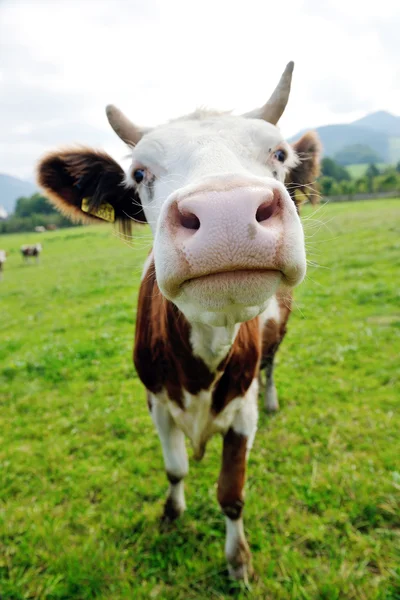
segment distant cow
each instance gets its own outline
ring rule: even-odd
[[[36,257],[36,261],[39,262],[40,253],[42,252],[42,245],[39,243],[31,245],[25,245],[21,246],[20,250],[25,262],[28,262],[30,257]]]
[[[46,231],[46,228],[43,226],[36,226],[34,230],[38,233],[42,233]]]
[[[72,148],[49,153],[39,164],[38,182],[58,209],[79,221],[118,220],[127,234],[132,220],[149,224],[154,236],[154,246],[146,261],[138,301],[134,358],[137,372],[146,389],[148,405],[161,442],[169,488],[163,519],[175,520],[185,509],[183,480],[189,469],[184,436],[190,439],[196,460],[202,458],[208,440],[217,433],[224,437],[217,496],[226,520],[226,555],[231,576],[246,579],[251,570],[250,550],[245,538],[242,518],[246,464],[257,428],[258,373],[261,367],[267,372],[266,408],[277,409],[277,399],[273,378],[274,355],[285,332],[293,288],[302,282],[306,271],[305,242],[294,191],[299,189],[308,195],[309,185],[317,177],[320,147],[317,136],[309,131],[293,144],[286,143],[277,125],[289,97],[293,63],[289,63],[274,93],[264,106],[242,116],[201,110],[151,130],[141,130],[112,105],[106,109],[110,125],[132,151],[132,163],[127,174],[111,157],[99,150]],[[263,498],[268,505],[268,489]]]
[[[0,250],[0,280],[2,279],[3,269],[4,263],[6,262],[7,254],[5,250]]]

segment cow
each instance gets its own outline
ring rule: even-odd
[[[39,242],[35,244],[31,245],[25,245],[21,246],[20,250],[23,258],[25,262],[29,262],[29,258],[32,257],[36,257],[36,262],[39,263],[40,254],[42,251],[42,246]]]
[[[277,125],[288,101],[294,63],[289,63],[270,99],[262,107],[240,116],[203,109],[152,129],[142,129],[130,121],[117,107],[110,105],[105,109],[111,127],[130,149],[132,161],[127,173],[105,152],[83,147],[50,152],[38,164],[38,183],[53,204],[72,219],[82,222],[116,221],[125,235],[131,234],[131,223],[148,223],[154,238],[153,247],[145,262],[139,294],[133,358],[136,370],[145,388],[148,406],[160,439],[169,487],[161,520],[174,521],[185,509],[184,479],[189,470],[184,436],[190,439],[195,460],[203,457],[208,440],[217,433],[223,436],[222,464],[217,487],[218,500],[226,521],[225,553],[231,577],[246,580],[252,572],[251,555],[243,527],[244,488],[247,459],[256,433],[258,413],[259,371],[264,368],[267,378],[265,401],[268,409],[277,409],[277,396],[273,378],[274,356],[284,335],[291,304],[292,291],[306,276],[306,259],[304,237],[295,194],[297,188],[307,195],[318,173],[320,146],[315,132],[308,132],[292,145],[284,140]]]
[[[7,254],[5,250],[1,250],[0,248],[0,281],[2,280],[3,274],[3,269],[7,258]]]

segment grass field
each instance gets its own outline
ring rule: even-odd
[[[224,525],[215,496],[221,449],[221,439],[212,439],[202,464],[192,463],[186,486],[188,510],[168,531],[159,531],[159,519],[167,486],[162,464],[161,449],[146,408],[144,391],[132,368],[131,353],[140,270],[149,245],[148,230],[139,230],[131,247],[115,237],[107,226],[3,237],[0,246],[10,252],[0,290],[0,532],[0,600],[39,599],[137,599],[186,600],[235,598],[325,600],[391,600],[400,599],[400,533],[399,396],[400,311],[399,298],[400,235],[400,200],[327,205],[313,212],[304,211],[309,259],[321,266],[310,266],[307,281],[299,288],[287,338],[280,351],[276,379],[283,409],[274,417],[260,413],[259,429],[249,463],[245,516],[245,524],[258,577],[250,591],[227,581],[223,551]],[[41,264],[23,265],[18,250],[21,243],[41,240],[44,249]]]

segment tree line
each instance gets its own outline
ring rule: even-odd
[[[363,175],[359,177],[352,177],[349,171],[334,160],[330,158],[324,158],[321,163],[321,175],[318,181],[319,192],[322,196],[349,195],[360,193],[395,192],[400,193],[400,161],[394,166],[388,166],[380,167],[373,163],[368,165]]]
[[[30,197],[21,197],[17,200],[14,213],[4,221],[0,221],[0,233],[15,233],[19,232],[32,231],[38,226],[48,227],[50,225],[60,228],[69,227],[76,225],[53,208],[46,198],[38,193],[36,193]]]

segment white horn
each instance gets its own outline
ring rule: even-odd
[[[275,90],[265,105],[250,112],[243,115],[245,117],[262,119],[275,125],[277,124],[284,111],[288,101],[291,86],[291,82],[294,65],[294,61],[290,61],[287,65]]]
[[[131,146],[135,146],[140,140],[144,133],[130,121],[118,108],[113,105],[108,105],[106,108],[106,113],[108,121],[115,132],[125,143]]]

